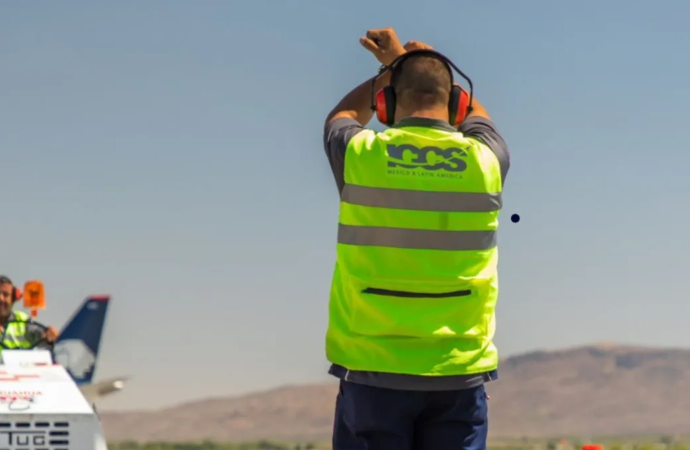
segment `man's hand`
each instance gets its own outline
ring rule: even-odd
[[[360,38],[360,44],[372,53],[380,63],[386,66],[390,65],[394,60],[406,52],[406,50],[403,46],[392,28],[385,28],[383,29],[375,29],[367,31],[365,37]]]
[[[47,342],[52,344],[53,343],[57,340],[59,336],[59,332],[58,331],[55,327],[51,326],[47,328],[47,329],[43,334],[42,338],[46,339]]]
[[[419,41],[408,41],[404,46],[404,50],[407,52],[415,50],[433,50],[432,46]]]

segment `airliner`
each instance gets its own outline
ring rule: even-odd
[[[116,377],[97,382],[93,382],[110,296],[89,296],[82,304],[62,330],[53,350],[54,360],[65,368],[88,400],[93,401],[123,389],[127,377]]]

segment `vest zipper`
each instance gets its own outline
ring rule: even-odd
[[[403,291],[398,291],[374,288],[366,288],[361,293],[385,296],[391,296],[405,298],[444,298],[468,296],[471,295],[471,290],[463,290],[444,293],[418,293]]]

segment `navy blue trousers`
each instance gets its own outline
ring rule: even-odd
[[[335,450],[487,450],[488,411],[486,390],[483,385],[475,388],[451,391],[411,391],[386,389],[341,381],[337,398],[332,445]]]

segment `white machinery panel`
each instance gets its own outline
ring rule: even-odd
[[[107,445],[99,418],[92,406],[86,399],[67,371],[62,366],[45,362],[44,350],[4,350],[0,353],[3,364],[0,365],[0,450],[107,450]],[[30,354],[34,354],[33,363]],[[20,352],[24,355],[15,355]]]

